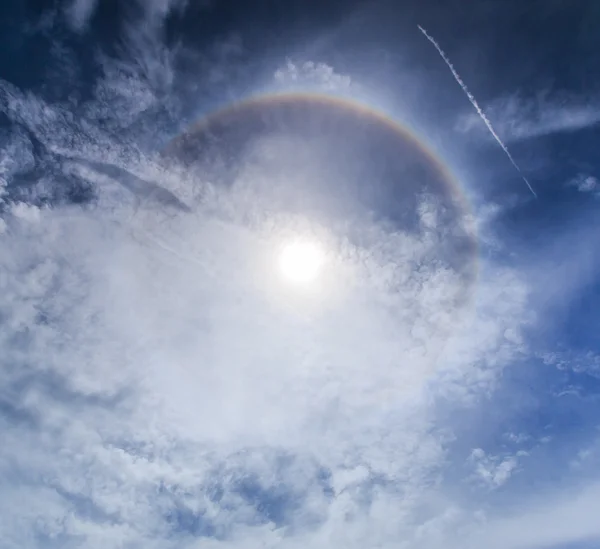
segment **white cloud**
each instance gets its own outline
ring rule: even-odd
[[[482,449],[478,448],[473,450],[469,458],[469,462],[473,465],[475,479],[492,489],[500,487],[508,481],[518,468],[519,458],[525,457],[528,453],[520,451],[516,455],[502,456],[491,456],[486,454]]]
[[[31,223],[36,223],[40,221],[40,210],[37,206],[31,205],[21,202],[12,204],[10,210],[13,216]]]
[[[540,318],[550,325],[562,321],[561,311],[570,306],[574,299],[579,299],[596,280],[600,271],[600,257],[594,245],[594,235],[599,234],[600,228],[595,212],[587,212],[583,211],[558,233],[544,246],[540,246],[529,259],[526,269],[531,280],[536,280],[535,293],[532,304],[540,314]]]
[[[600,195],[600,181],[594,176],[587,174],[580,174],[568,182],[568,186],[575,187],[579,191],[583,193],[588,193],[596,195]]]
[[[530,435],[523,433],[507,433],[509,434],[505,435],[508,440],[516,444],[521,444],[531,439]]]
[[[276,83],[283,88],[289,87],[302,89],[308,86],[312,89],[331,92],[335,91],[340,92],[347,90],[353,85],[351,77],[336,72],[333,67],[325,63],[316,63],[311,61],[307,61],[299,64],[289,60],[284,67],[277,69],[274,76]]]
[[[86,27],[89,21],[96,9],[98,4],[98,0],[72,0],[66,9],[67,20],[73,29],[79,32],[83,31]]]
[[[520,505],[509,515],[489,521],[471,540],[462,547],[481,547],[482,545],[491,549],[538,549],[600,540],[600,524],[597,519],[597,510],[600,503],[600,484],[590,483],[583,488],[570,490],[537,501],[529,499],[524,505]]]
[[[506,141],[519,140],[561,132],[573,131],[592,126],[600,122],[599,110],[597,105],[588,102],[580,103],[558,100],[543,94],[539,98],[527,100],[514,96],[498,99],[483,107],[501,138]],[[468,112],[460,116],[456,124],[456,130],[466,133],[475,132],[483,138],[488,132],[476,113]]]
[[[577,373],[584,373],[598,377],[600,377],[600,355],[590,349],[586,351],[571,352],[567,351],[556,351],[540,353],[540,357],[545,364],[554,366],[560,370],[568,370]]]
[[[80,32],[84,31],[98,6],[98,0],[71,0],[65,10],[65,14],[68,22],[73,30]],[[137,0],[146,18],[155,22],[160,22],[174,10],[180,10],[185,9],[188,0]],[[210,6],[210,0],[195,0],[196,5],[206,6]]]
[[[171,53],[162,48],[153,27],[147,34],[132,31],[125,63],[105,60],[105,77],[82,125],[65,106],[52,106],[5,86],[9,116],[29,127],[54,151],[66,154],[63,169],[92,181],[98,194],[93,208],[62,207],[44,208],[18,203],[5,210],[0,236],[0,343],[3,365],[0,375],[0,467],[4,482],[0,496],[0,534],[7,547],[116,547],[142,545],[149,548],[330,547],[446,548],[463,534],[486,536],[501,524],[498,510],[471,509],[454,493],[445,493],[441,479],[447,465],[450,425],[436,417],[432,401],[439,395],[467,406],[493,390],[505,366],[529,352],[520,331],[531,319],[528,287],[517,271],[481,260],[477,293],[467,307],[455,305],[461,280],[435,260],[441,216],[434,201],[422,201],[416,234],[397,233],[365,216],[351,219],[364,244],[356,247],[343,237],[343,223],[325,226],[303,220],[286,209],[286,202],[254,165],[243,166],[231,190],[214,189],[199,173],[160,163],[110,138],[92,122],[106,112],[130,121],[154,103],[161,90],[170,90],[174,76]],[[273,274],[274,248],[286,234],[300,229],[313,231],[329,248],[331,269],[315,292],[298,298]],[[355,84],[324,63],[289,64],[275,75],[282,87],[309,86],[337,92]],[[490,456],[480,451],[471,458],[477,476],[488,488],[508,484],[522,454]],[[316,161],[282,138],[252,151],[281,159],[293,155],[297,170],[284,183],[291,187],[314,176]],[[161,18],[173,4],[152,3],[148,9]],[[16,162],[28,163],[27,147],[22,145]],[[529,540],[515,535],[507,540],[518,548]],[[16,167],[1,159],[7,178]]]

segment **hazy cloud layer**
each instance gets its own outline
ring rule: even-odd
[[[596,482],[568,491],[553,487],[547,499],[527,494],[514,509],[496,503],[491,494],[510,489],[534,458],[527,433],[511,434],[512,451],[470,445],[458,458],[452,451],[459,425],[439,413],[439,404],[476,413],[483,399],[492,399],[508,367],[540,357],[527,336],[537,326],[528,274],[541,266],[502,262],[484,240],[476,286],[468,303],[453,300],[462,279],[435,259],[440,231],[438,203],[423,198],[417,211],[418,232],[406,233],[364,216],[352,228],[364,237],[362,245],[350,242],[343,226],[318,224],[282,209],[273,212],[273,196],[255,166],[244,166],[229,189],[214,186],[200,169],[191,171],[142,149],[122,128],[131,129],[159,104],[176,118],[176,100],[170,96],[178,77],[173,60],[180,52],[164,47],[158,26],[129,28],[122,59],[102,58],[104,72],[93,99],[75,114],[69,105],[51,105],[2,82],[1,106],[14,128],[2,136],[0,246],[0,432],[0,536],[4,547],[285,548],[381,547],[415,549],[474,547],[534,548],[600,537],[595,511],[600,501]],[[325,274],[315,287],[297,292],[283,282],[274,267],[279,246],[298,231],[320,238],[327,251]],[[272,89],[316,88],[340,92],[355,83],[325,63],[288,64],[273,73]],[[78,206],[51,193],[75,182],[90,190],[88,199]],[[93,3],[75,2],[75,24],[82,29],[93,12]],[[161,20],[174,3],[148,3],[149,16]],[[494,212],[485,207],[473,213],[473,226],[482,229]],[[549,353],[544,358],[550,369],[575,361]],[[264,152],[279,158],[290,152],[280,142]],[[596,360],[578,355],[586,371]],[[215,55],[236,56],[236,48]]]
[[[68,6],[66,10],[66,15],[69,23],[75,31],[83,31],[87,25],[88,21],[93,15],[98,3],[98,0],[73,0]]]

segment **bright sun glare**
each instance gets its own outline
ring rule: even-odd
[[[283,247],[279,259],[279,265],[282,273],[289,281],[300,284],[305,284],[311,282],[317,278],[321,269],[324,258],[323,252],[319,245],[313,242],[307,241],[295,241],[287,244]]]

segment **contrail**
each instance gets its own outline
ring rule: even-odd
[[[449,59],[434,38],[428,34],[424,28],[418,25],[419,29],[423,34],[434,46],[452,73],[455,79],[465,93],[480,117],[483,121],[490,132],[504,152],[527,186],[536,199],[538,197],[536,193],[513,158],[508,149],[496,133],[491,123],[459,75]]]

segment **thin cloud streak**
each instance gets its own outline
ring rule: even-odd
[[[553,98],[546,92],[540,94],[537,98],[527,100],[512,96],[495,100],[486,106],[486,111],[497,121],[495,127],[504,141],[515,141],[552,135],[557,133],[570,132],[593,127],[600,122],[600,108],[591,101],[586,102],[577,98]],[[468,113],[459,117],[456,124],[456,129],[462,133],[481,132],[482,128],[478,122],[479,116],[474,113]]]
[[[552,495],[549,502],[529,502],[528,506],[509,516],[492,520],[466,545],[469,549],[483,546],[493,549],[539,549],[600,540],[600,523],[597,519],[597,510],[600,503],[600,483],[592,482],[582,489]]]
[[[524,175],[506,146],[502,141],[494,129],[491,123],[477,102],[475,98],[470,92],[466,85],[459,75],[451,62],[434,38],[428,34],[424,27],[418,26],[419,29],[423,34],[431,43],[436,49],[450,70],[455,79],[467,96],[481,119],[485,124],[491,134],[502,149],[533,195],[537,199],[537,195],[528,180]]]

